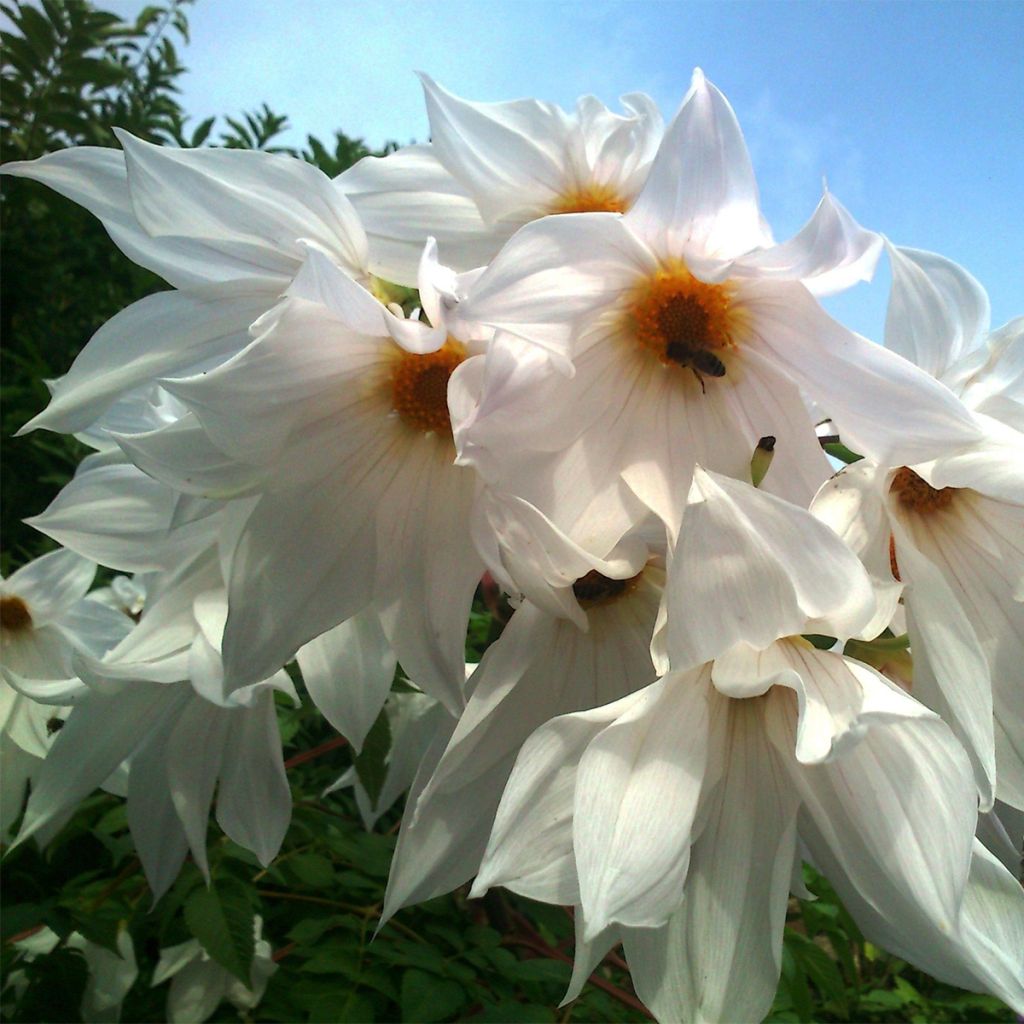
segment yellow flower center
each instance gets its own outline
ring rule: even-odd
[[[0,596],[0,628],[9,633],[20,633],[28,631],[33,625],[31,613],[23,599],[15,595]]]
[[[566,213],[607,212],[623,213],[629,204],[609,186],[592,184],[572,189],[558,198],[551,208],[551,213],[558,214]]]
[[[704,376],[725,377],[728,367],[728,354],[735,348],[745,320],[744,310],[735,302],[735,289],[731,283],[709,284],[696,278],[679,262],[663,268],[635,288],[627,311],[628,327],[641,347],[650,351],[665,365],[691,369],[704,390]]]
[[[948,487],[940,489],[935,489],[909,467],[901,467],[895,475],[890,486],[890,493],[895,494],[903,507],[919,514],[929,514],[948,507],[952,501],[957,488]]]
[[[461,343],[449,338],[438,351],[422,355],[402,352],[391,373],[392,406],[405,423],[425,433],[432,432],[451,437],[451,427],[447,399],[448,381],[453,371],[466,357],[466,349]]]
[[[614,579],[607,577],[595,570],[591,570],[575,582],[572,587],[574,595],[581,606],[586,609],[609,603],[633,591],[641,578],[642,572],[631,578],[625,579]]]

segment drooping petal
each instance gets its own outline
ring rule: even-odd
[[[305,685],[313,701],[324,716],[349,742],[357,752],[384,704],[394,677],[397,659],[381,628],[379,618],[374,611],[367,609],[317,637],[299,649],[296,656]]]
[[[795,827],[798,802],[779,755],[765,737],[760,700],[719,700],[713,742],[719,744],[723,778],[707,796],[706,825],[692,849],[684,903],[661,929],[627,930],[622,939],[638,994],[660,1020],[711,1022],[761,1020],[768,1011],[777,986],[781,963],[783,929],[796,841]]]
[[[267,867],[279,850],[290,822],[292,801],[283,761],[273,690],[268,687],[261,692],[251,707],[230,712],[222,762],[220,766],[216,811],[217,822],[228,836],[241,846],[252,851],[263,865]]]
[[[936,717],[922,717],[878,723],[840,757],[820,764],[802,765],[787,759],[791,778],[816,831],[801,830],[815,862],[824,865],[823,857],[838,860],[858,891],[876,905],[910,899],[929,917],[931,929],[947,934],[955,932],[966,883],[977,816],[977,796],[969,759],[947,726]],[[769,721],[773,741],[782,752],[794,749],[794,715],[780,702],[774,703]]]
[[[632,696],[595,710],[559,717],[538,729],[522,747],[502,797],[487,849],[471,894],[481,895],[494,885],[501,885],[517,893],[546,902],[576,905],[579,901],[578,883],[573,853],[572,823],[575,780],[578,763],[590,741],[629,707],[634,700]]]
[[[684,674],[670,674],[638,693],[629,710],[593,739],[580,760],[576,784],[573,836],[582,905],[587,923],[585,938],[591,939],[613,922],[636,927],[653,927],[663,924],[682,902],[696,811],[704,777],[708,738],[709,665]]]

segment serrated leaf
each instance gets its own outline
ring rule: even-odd
[[[405,972],[402,977],[400,999],[403,1020],[429,1023],[442,1020],[454,1014],[466,1001],[465,990],[457,983],[414,968]]]
[[[387,770],[387,760],[391,747],[391,730],[386,711],[382,709],[366,737],[360,754],[355,758],[354,765],[360,781],[370,798],[371,806],[375,809],[386,778]]]
[[[212,887],[200,889],[192,893],[185,902],[184,913],[186,923],[191,933],[200,943],[209,956],[240,980],[246,986],[251,985],[251,967],[255,949],[254,932],[254,912],[247,892],[242,885],[229,880]]]

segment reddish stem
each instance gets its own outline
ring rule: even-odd
[[[338,736],[311,749],[298,753],[284,762],[284,767],[288,769],[317,758],[323,754],[336,749],[346,746],[348,742],[345,737]]]

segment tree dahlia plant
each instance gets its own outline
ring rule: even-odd
[[[974,278],[942,256],[891,246],[827,194],[795,237],[776,243],[764,218],[744,137],[728,100],[699,72],[667,128],[649,97],[628,95],[620,115],[585,96],[572,113],[532,100],[478,105],[423,79],[432,142],[365,159],[335,179],[286,154],[158,147],[120,131],[121,151],[76,147],[2,169],[47,185],[95,213],[122,251],[171,285],[125,309],[97,331],[26,428],[72,433],[94,450],[34,526],[65,547],[14,573],[2,587],[4,762],[21,772],[4,785],[4,827],[48,841],[97,786],[127,795],[127,823],[154,898],[169,891],[188,857],[209,879],[208,818],[258,863],[258,879],[272,869],[293,812],[277,714],[307,697],[359,756],[333,788],[353,784],[369,827],[408,789],[382,917],[470,882],[475,897],[495,886],[575,910],[574,999],[612,946],[621,943],[640,999],[660,1021],[752,1021],[768,1014],[783,966],[783,926],[790,896],[806,896],[804,864],[828,877],[866,937],[949,983],[990,993],[1024,1013],[1024,892],[1019,881],[1024,803],[1024,320],[989,334],[987,296]],[[205,1019],[222,998],[251,1009],[280,959],[249,916],[226,946],[198,927],[195,941],[166,943],[153,984],[169,979],[171,1019]],[[895,271],[884,345],[857,335],[826,314],[816,299],[870,278],[884,249]],[[101,597],[88,596],[95,561],[137,576]],[[474,605],[489,612],[480,664],[465,665]]]

